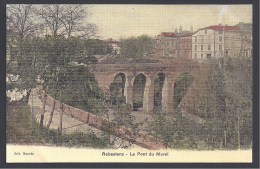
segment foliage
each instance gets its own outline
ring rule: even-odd
[[[114,125],[112,126],[123,127],[130,130],[132,134],[131,135],[133,140],[135,140],[135,138],[137,135],[140,129],[139,130],[140,125],[136,120],[134,116],[131,113],[132,110],[130,105],[124,104],[118,104],[114,106],[110,107],[112,108],[112,112],[111,113],[107,112],[107,119]],[[133,142],[132,141],[128,141],[120,140],[118,137],[111,135],[110,130],[106,130],[108,131],[103,134],[105,134],[104,137],[107,137],[107,141],[109,144],[111,146],[119,148],[127,148],[133,144]],[[108,124],[103,126],[105,129],[109,129],[110,127]]]
[[[173,117],[167,116],[164,112],[158,111],[154,116],[153,120],[149,123],[150,129],[150,134],[160,141],[161,139],[167,148],[182,149],[195,149],[199,150],[204,149],[208,149],[207,145],[204,139],[204,129],[202,125],[197,124],[194,122],[185,118],[180,116]]]
[[[7,143],[31,144],[47,144],[55,146],[79,147],[84,147],[105,148],[109,146],[106,143],[104,138],[100,138],[96,137],[94,133],[90,133],[88,134],[80,132],[76,132],[68,134],[59,135],[56,130],[49,130],[45,128],[40,128],[40,126],[35,119],[31,118],[30,113],[30,107],[23,102],[13,102],[7,104]]]
[[[120,126],[124,126],[128,128],[130,128],[134,131],[138,128],[138,124],[136,123],[135,122],[135,117],[131,115],[131,111],[132,111],[130,106],[128,106],[125,104],[119,104],[116,109],[116,110],[113,115],[113,118],[115,118],[111,121]]]
[[[97,83],[95,80],[94,75],[89,72],[83,67],[75,67],[71,66],[66,69],[66,72],[61,80],[63,94],[61,100],[62,98],[63,102],[69,105],[88,111],[95,114],[102,115],[106,110],[106,109],[103,103],[104,98],[102,90],[98,87]],[[55,94],[56,87],[50,87],[50,90],[51,94]]]
[[[84,45],[83,48],[87,51],[87,55],[103,55],[108,53],[107,48],[107,46],[105,42],[101,40],[97,39],[88,39],[83,41]]]
[[[123,85],[122,87],[122,83],[114,82],[112,82],[109,87],[110,95],[110,99],[109,97],[110,104],[115,105],[120,105],[125,103],[126,101],[126,99],[124,95],[123,97],[122,89]]]
[[[121,39],[120,48],[120,52],[123,57],[128,58],[132,58],[136,60],[138,60],[142,58],[147,54],[153,51],[154,47],[154,43],[153,39],[145,35],[140,35],[142,36],[128,38],[124,39]]]
[[[175,80],[174,89],[174,107],[176,110],[177,106],[178,106],[185,95],[188,89],[192,83],[193,81],[193,77],[191,75],[187,74],[183,74],[181,75]]]
[[[133,138],[132,138],[134,141],[136,135],[139,131],[140,124],[136,121],[135,117],[131,114],[132,110],[131,105],[126,104],[125,96],[123,96],[122,89],[122,83],[114,81],[110,86],[110,92],[106,97],[106,106],[110,108],[110,111],[107,111],[107,120],[109,121],[116,126],[120,127],[124,127],[131,130],[133,133]],[[121,140],[121,143],[119,143],[120,139],[118,137],[112,136],[109,130],[108,131],[104,133],[107,138],[110,145],[115,147],[116,146],[119,148],[127,148],[133,144],[131,141],[127,141]],[[108,129],[111,126],[103,126],[103,127]]]
[[[211,76],[209,76],[208,83],[208,89],[210,94],[205,95],[207,101],[205,110],[201,105],[202,110],[197,111],[204,111],[204,118],[206,118],[208,126],[208,136],[211,141],[212,146],[217,148],[221,148],[234,149],[244,147],[249,147],[251,143],[252,137],[252,64],[250,59],[244,59],[237,57],[239,58],[226,58],[223,60],[222,67],[216,65]]]
[[[173,120],[163,113],[157,113],[157,115],[151,123],[151,134],[160,140],[163,140],[166,146],[173,148],[216,149],[231,149],[250,148],[252,143],[252,60],[243,58],[225,58],[220,65],[217,61],[213,61],[210,65],[201,64],[199,76],[195,79],[198,85],[192,95],[189,104],[186,104],[186,111],[197,115],[204,119],[203,123],[199,124],[179,116],[177,116],[182,113],[175,112],[176,115]]]
[[[82,63],[87,65],[91,64],[95,64],[99,61],[93,56],[87,56],[89,57],[85,57],[80,60],[79,63]]]

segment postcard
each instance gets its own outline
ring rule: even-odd
[[[6,4],[6,11],[6,163],[203,163],[253,163],[253,55],[253,8],[252,4],[122,4]]]

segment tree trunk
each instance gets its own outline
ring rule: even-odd
[[[45,92],[43,95],[43,104],[42,111],[40,119],[40,126],[42,129],[43,126],[44,116],[46,104],[46,96],[47,96]]]
[[[31,118],[33,118],[34,111],[33,106],[33,91],[32,88],[30,92],[32,93],[30,93],[31,97]]]
[[[54,112],[55,108],[56,101],[55,100],[54,98],[52,108],[50,113],[50,117],[47,125],[47,128],[48,130],[52,122]]]
[[[226,130],[224,130],[224,135],[225,143],[225,147],[226,149],[227,141],[227,134]]]
[[[62,130],[63,116],[63,109],[62,96],[62,92],[60,89],[60,116],[59,129],[59,134],[62,134]]]
[[[237,133],[238,139],[237,137],[238,140],[238,148],[240,151],[240,117],[238,113],[238,132],[237,130],[238,134]]]

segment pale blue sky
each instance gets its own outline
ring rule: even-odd
[[[252,5],[87,5],[88,9],[93,14],[88,19],[88,21],[96,24],[100,28],[99,35],[103,38],[113,38],[118,39],[122,37],[136,36],[144,34],[151,36],[157,35],[164,31],[168,32],[173,31],[181,25],[182,25],[183,30],[189,30],[192,25],[194,31],[200,28],[221,23],[229,25],[234,25],[240,22],[252,22]]]

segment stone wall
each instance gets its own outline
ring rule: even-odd
[[[96,128],[105,132],[108,131],[112,134],[125,140],[133,142],[135,144],[148,149],[162,149],[166,147],[163,144],[152,137],[141,133],[137,133],[132,130],[132,129],[124,127],[125,126],[118,126],[115,124],[110,122],[105,119],[88,112],[76,108],[68,105],[67,104],[63,104],[63,112],[70,117],[78,119],[78,120],[87,124],[92,127]],[[47,94],[46,100],[46,104],[51,107],[53,106],[54,100],[53,98],[48,95]],[[61,103],[57,100],[55,100],[55,110],[59,112],[61,112]],[[43,92],[44,91],[40,91],[41,96],[42,96]],[[43,96],[39,98],[43,101]]]

